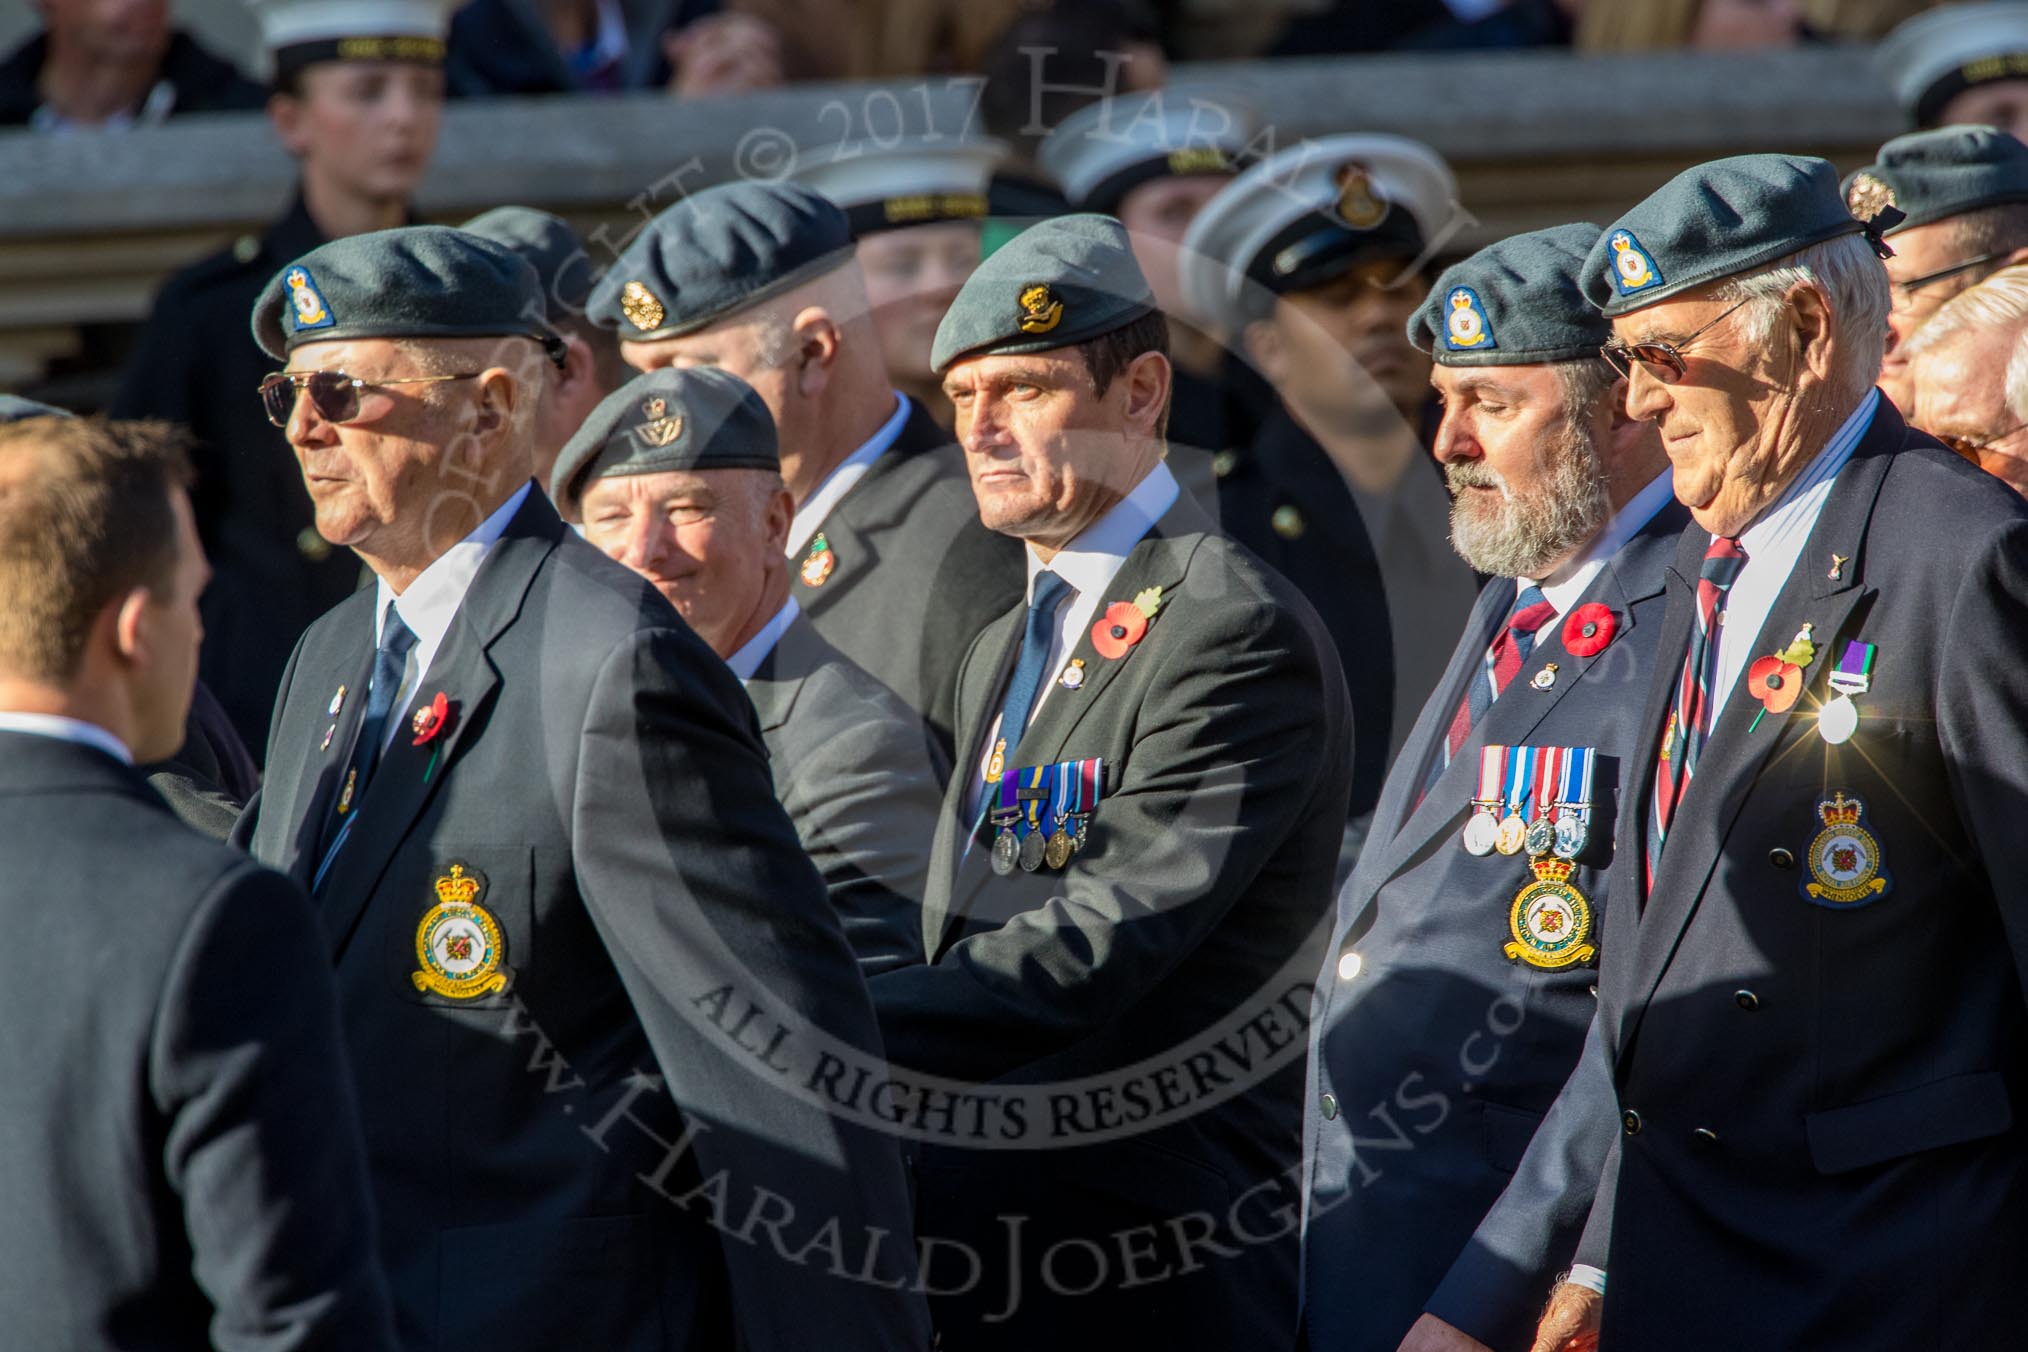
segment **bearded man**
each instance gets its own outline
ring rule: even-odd
[[[1444,410],[1433,448],[1452,489],[1451,542],[1473,569],[1491,575],[1445,673],[1389,773],[1359,867],[1341,894],[1309,1047],[1310,1109],[1305,1116],[1304,1322],[1310,1346],[1342,1352],[1509,1346],[1525,1342],[1540,1301],[1540,1282],[1566,1265],[1615,1126],[1605,1071],[1574,1077],[1592,1017],[1599,916],[1617,876],[1610,830],[1622,761],[1636,734],[1661,627],[1665,569],[1688,514],[1671,499],[1666,457],[1653,430],[1626,418],[1624,383],[1599,356],[1611,328],[1581,294],[1578,275],[1598,227],[1576,224],[1509,238],[1449,269],[1409,323],[1410,340],[1435,359],[1431,381]]]

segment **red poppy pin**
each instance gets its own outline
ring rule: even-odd
[[[445,692],[439,691],[430,703],[417,709],[412,719],[413,745],[422,746],[436,739],[444,730],[450,721],[451,707]]]
[[[1748,691],[1763,705],[1762,713],[1756,716],[1750,732],[1767,712],[1783,714],[1793,707],[1802,692],[1805,682],[1801,671],[1814,661],[1815,647],[1810,635],[1814,626],[1806,622],[1788,647],[1779,653],[1756,659],[1747,670]]]
[[[1617,622],[1611,609],[1600,603],[1587,603],[1576,608],[1566,620],[1562,633],[1563,646],[1572,656],[1584,658],[1594,656],[1609,646],[1616,634]]]
[[[1162,602],[1160,586],[1148,588],[1137,594],[1131,602],[1116,602],[1108,605],[1104,614],[1094,625],[1091,631],[1092,644],[1100,655],[1110,660],[1121,658],[1145,636],[1150,621],[1158,611]]]

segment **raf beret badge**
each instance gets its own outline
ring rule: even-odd
[[[658,448],[670,445],[682,434],[683,420],[680,415],[669,416],[667,399],[656,397],[644,401],[641,412],[647,421],[635,428],[635,434],[647,445]]]
[[[1621,295],[1629,295],[1662,283],[1663,279],[1652,258],[1630,231],[1620,230],[1613,233],[1610,242],[1614,255],[1612,262],[1614,270],[1613,282]]]
[[[294,316],[294,327],[297,332],[332,327],[336,322],[308,270],[300,265],[289,269],[285,279]]]
[[[1474,290],[1466,286],[1457,286],[1447,296],[1446,343],[1451,350],[1493,349],[1497,347],[1482,302]]]
[[[1056,297],[1047,284],[1038,283],[1022,288],[1018,297],[1021,313],[1017,326],[1022,333],[1037,335],[1048,333],[1056,328],[1062,319],[1064,308],[1063,302]]]
[[[1847,205],[1853,216],[1862,222],[1869,222],[1884,209],[1898,206],[1894,190],[1889,184],[1870,173],[1861,172],[1854,175],[1846,194]]]
[[[651,332],[661,326],[666,316],[665,306],[646,286],[637,280],[630,280],[624,286],[621,297],[621,309],[625,318],[642,332]]]

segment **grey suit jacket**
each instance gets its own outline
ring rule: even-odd
[[[878,1277],[903,1270],[910,1216],[899,1154],[892,1141],[835,1116],[777,1069],[821,1033],[878,1053],[866,989],[818,880],[773,794],[751,706],[728,669],[645,582],[568,531],[539,492],[518,511],[478,571],[414,699],[445,693],[453,716],[436,740],[417,745],[404,719],[354,809],[357,819],[318,896],[358,1082],[399,1327],[408,1352],[592,1347],[664,1352],[812,1347],[909,1348],[928,1342],[920,1297],[791,1258],[828,1219],[853,1236],[875,1228],[897,1239],[866,1261]],[[267,781],[249,815],[255,856],[309,879],[361,712],[373,642],[373,594],[357,594],[304,634],[277,703]],[[506,988],[450,994],[430,985],[421,943],[442,900],[475,883],[499,936],[487,942]],[[780,1215],[768,1198],[785,1199],[795,1219],[763,1244],[742,1217]],[[341,681],[352,687],[326,748],[330,700]]]
[[[376,1262],[363,1144],[320,933],[298,887],[180,824],[137,773],[96,749],[30,735],[0,732],[0,1014],[0,1344],[25,1350],[219,1348],[231,1352],[369,1352],[396,1347],[386,1284]]]
[[[953,752],[953,708],[958,667],[979,630],[1022,598],[1026,582],[1021,542],[985,529],[980,520],[962,453],[933,418],[911,401],[909,417],[894,443],[827,515],[821,530],[835,560],[829,574],[813,587],[797,568],[792,590],[810,623],[824,639],[923,717],[929,743],[947,763]]]
[[[1030,1123],[1024,1150],[929,1146],[922,1151],[922,1233],[961,1239],[988,1255],[986,1281],[943,1304],[939,1324],[963,1347],[1113,1347],[1124,1327],[1154,1345],[1248,1347],[1294,1331],[1295,1234],[1241,1214],[1286,1181],[1291,1206],[1300,1129],[1301,1032],[1329,903],[1349,784],[1347,697],[1328,633],[1291,585],[1212,530],[1187,496],[1130,552],[1104,599],[1120,602],[1159,585],[1162,605],[1138,644],[1108,661],[1085,635],[1070,654],[1086,664],[1080,688],[1054,690],[1006,761],[1010,768],[1102,756],[1107,784],[1084,847],[1061,872],[991,874],[983,844],[961,859],[970,829],[963,773],[954,777],[937,834],[923,921],[929,965],[884,974],[871,984],[896,1065],[976,1081],[1048,1085],[1098,1076],[1112,1085],[1066,1120]],[[1159,1231],[1171,1279],[1119,1283],[1077,1300],[1053,1291],[1035,1263],[1052,1242],[1096,1241],[1148,1225]],[[972,765],[1014,662],[1025,609],[1017,605],[978,637],[963,669],[957,710]],[[1225,1238],[1231,1256],[1208,1262],[1177,1254],[1168,1220],[1185,1215]],[[1025,1273],[1025,1298],[1015,1319],[992,1321],[1013,1269]],[[1234,1029],[1224,1058],[1181,1046],[1218,1029]],[[1139,1128],[1107,1139],[1099,1119],[1124,1112]],[[1003,1217],[1027,1218],[1017,1246]],[[1254,1220],[1251,1242],[1233,1235]]]
[[[1516,599],[1512,578],[1490,582],[1388,780],[1359,867],[1339,895],[1338,929],[1319,980],[1306,1101],[1305,1320],[1313,1347],[1392,1352],[1425,1308],[1494,1348],[1526,1342],[1555,1273],[1568,1263],[1612,1135],[1611,1087],[1580,1076],[1590,1096],[1543,1125],[1577,1062],[1596,1008],[1592,964],[1541,970],[1505,956],[1509,909],[1532,876],[1525,856],[1473,856],[1459,844],[1485,745],[1584,746],[1599,752],[1591,840],[1572,879],[1599,917],[1617,899],[1625,866],[1611,851],[1617,800],[1641,726],[1662,627],[1664,573],[1689,514],[1672,500],[1609,561],[1490,706],[1426,796],[1421,792],[1467,688]],[[1565,628],[1586,604],[1610,610],[1614,636],[1602,651],[1579,657],[1565,648]],[[1358,952],[1357,973],[1339,977],[1340,952]]]
[[[863,972],[875,973],[922,961],[921,910],[930,848],[949,765],[921,736],[921,718],[824,640],[799,615],[745,686],[756,711],[781,803],[821,876]]]

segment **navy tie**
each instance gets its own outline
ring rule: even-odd
[[[998,736],[1010,760],[1026,727],[1044,676],[1047,659],[1055,637],[1057,611],[1073,589],[1063,577],[1045,570],[1037,576],[1025,623],[1019,656],[1004,698]]]
[[[402,686],[407,658],[418,639],[398,614],[394,600],[386,608],[380,641],[376,649],[365,709],[353,747],[351,759],[325,831],[326,847],[312,887],[319,885],[343,841],[380,756],[386,725]]]

